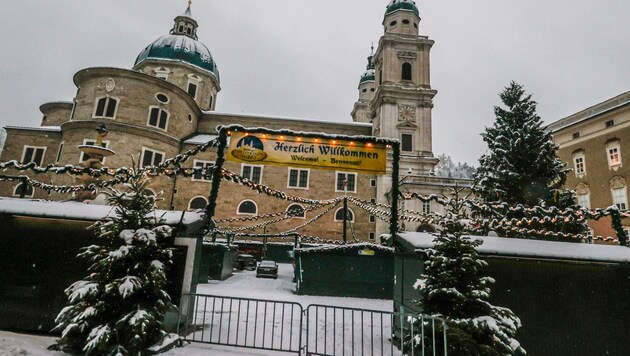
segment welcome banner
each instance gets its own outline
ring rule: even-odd
[[[386,174],[386,145],[381,143],[359,142],[326,138],[318,138],[256,133],[232,132],[226,157],[228,160],[256,164],[264,164],[322,169],[351,171],[376,174]]]

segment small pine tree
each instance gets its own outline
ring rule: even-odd
[[[480,166],[474,175],[474,193],[487,202],[505,202],[512,206],[522,205],[526,208],[538,206],[565,208],[575,205],[573,193],[563,189],[567,174],[570,170],[556,155],[558,147],[552,140],[551,133],[545,130],[542,120],[536,113],[536,102],[531,99],[531,95],[526,94],[523,86],[512,81],[499,95],[504,107],[495,106],[494,110],[496,118],[496,122],[481,135],[488,146],[490,150],[479,159]],[[522,233],[515,229],[497,229],[500,236],[527,238],[535,238],[556,240],[561,239],[546,231],[585,235],[589,232],[584,222],[566,222],[564,218],[557,218],[554,223],[537,223],[546,216],[538,213],[528,217],[521,209],[504,215],[489,214],[477,217],[492,219],[502,219],[507,222],[517,220],[530,221],[531,226],[518,226],[537,233]],[[574,243],[580,240],[568,239]]]
[[[423,296],[421,302],[423,313],[444,318],[447,324],[448,355],[526,355],[525,351],[514,338],[517,330],[521,325],[520,319],[509,309],[495,306],[489,303],[490,286],[495,280],[483,274],[487,263],[479,258],[476,248],[483,242],[475,241],[463,235],[468,230],[466,216],[463,210],[464,202],[457,197],[462,190],[456,187],[454,199],[448,200],[447,211],[441,223],[442,232],[435,239],[435,247],[427,252],[428,259],[425,263],[425,272],[414,286],[422,290]],[[419,336],[416,336],[414,344],[408,346],[419,347]],[[424,330],[425,337],[432,338],[432,331]],[[415,330],[421,330],[424,326],[417,325]],[[426,340],[425,345],[430,345],[430,340]]]
[[[102,241],[101,245],[93,245],[86,248],[77,256],[90,260],[89,275],[64,290],[68,297],[68,304],[57,316],[55,330],[62,331],[61,337],[50,349],[87,354],[120,355],[139,354],[161,341],[166,334],[161,325],[167,308],[174,308],[167,292],[166,266],[171,264],[172,250],[166,247],[168,239],[172,233],[170,226],[158,225],[159,220],[155,215],[156,196],[145,194],[147,182],[142,176],[133,176],[126,185],[127,191],[111,190],[108,200],[115,208],[116,216],[104,222],[98,222],[92,226]]]

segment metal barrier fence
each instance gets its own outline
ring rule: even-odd
[[[300,303],[196,294],[184,294],[181,301],[178,333],[187,341],[266,350],[289,352],[307,355],[378,355],[447,356],[446,324],[442,319],[429,316],[312,304],[304,311]]]
[[[388,312],[382,311],[319,305],[309,305],[306,311],[305,350],[307,355],[408,355],[429,356],[447,355],[446,325],[442,319],[428,316]]]
[[[300,353],[302,344],[302,324],[303,310],[301,305],[297,303],[257,299],[252,299],[193,294],[185,294],[182,299],[182,308],[178,325],[186,325],[177,331],[186,341],[268,350]],[[181,320],[183,316],[186,320]]]

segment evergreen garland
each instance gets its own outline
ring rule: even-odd
[[[62,331],[61,338],[50,348],[75,353],[106,355],[135,355],[145,353],[148,348],[160,342],[167,334],[161,323],[168,308],[175,308],[166,290],[167,283],[166,268],[171,262],[172,250],[166,247],[172,235],[172,228],[161,224],[154,211],[156,196],[142,194],[146,190],[147,180],[139,175],[134,175],[126,185],[125,191],[111,189],[108,202],[115,207],[116,216],[106,221],[101,221],[92,226],[101,241],[101,245],[90,245],[77,256],[90,261],[89,275],[82,280],[75,282],[65,290],[69,303],[57,316],[55,330]]]

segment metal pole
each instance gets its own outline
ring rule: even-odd
[[[343,243],[346,244],[347,242],[347,214],[348,210],[347,201],[347,185],[348,181],[346,176],[343,181],[344,189],[344,194],[343,207],[344,211],[343,214],[343,233],[342,235],[343,239]]]
[[[22,199],[25,198],[26,193],[28,185],[27,180],[26,178],[21,178],[21,186],[20,197],[18,198]]]
[[[392,243],[394,243],[396,239],[397,228],[398,220],[398,205],[399,183],[399,170],[400,148],[400,143],[395,141],[392,145],[393,150],[392,175],[392,196],[391,209],[390,228],[390,232],[392,239]]]

